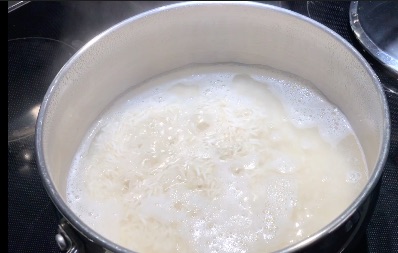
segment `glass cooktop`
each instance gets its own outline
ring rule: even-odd
[[[40,105],[46,91],[52,80],[67,60],[87,42],[96,35],[122,20],[152,8],[173,2],[121,1],[36,1],[30,2],[10,1],[9,6],[14,6],[8,12],[8,252],[14,253],[63,252],[58,248],[55,237],[61,217],[47,195],[40,179],[35,159],[34,142],[34,129]],[[349,1],[273,1],[268,3],[286,8],[309,17],[327,26],[339,34],[360,51],[374,69],[383,84],[390,108],[390,114],[392,126],[389,156],[386,164],[377,205],[368,227],[363,236],[357,243],[354,252],[390,253],[398,251],[398,126],[398,77],[385,68],[362,48],[351,30],[349,20]]]

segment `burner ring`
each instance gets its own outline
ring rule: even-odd
[[[34,37],[29,38],[23,38],[13,39],[8,41],[8,142],[18,140],[34,134],[36,121],[42,100],[50,84],[58,72],[66,62],[77,50],[64,42],[48,38]]]

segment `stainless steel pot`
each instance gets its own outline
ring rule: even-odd
[[[345,113],[358,137],[364,151],[369,169],[370,179],[360,194],[340,216],[314,235],[279,252],[305,251],[324,252],[337,252],[347,248],[358,233],[363,230],[377,197],[377,191],[389,147],[390,125],[388,107],[380,82],[368,63],[353,47],[333,31],[314,21],[296,13],[273,6],[250,2],[185,2],[155,9],[133,17],[112,27],[91,40],[65,64],[51,84],[42,103],[36,126],[36,150],[41,177],[48,194],[66,221],[61,224],[58,240],[71,239],[64,242],[71,252],[132,252],[104,238],[89,227],[67,206],[65,192],[67,174],[76,150],[88,128],[102,111],[106,109],[113,100],[132,86],[161,73],[192,63],[209,63],[232,62],[266,65],[301,76],[315,84],[331,102],[335,103]],[[86,247],[76,241],[80,237]]]

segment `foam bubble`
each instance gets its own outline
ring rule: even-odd
[[[362,177],[362,173],[360,171],[354,170],[350,170],[352,171],[348,171],[346,177],[346,182],[355,184],[359,182],[360,181]]]
[[[288,155],[281,154],[281,156],[277,157],[268,164],[269,167],[281,173],[286,174],[290,174],[296,171],[298,169],[297,168],[296,164],[292,158],[287,156]]]

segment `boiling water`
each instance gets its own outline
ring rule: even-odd
[[[307,81],[286,73],[263,67],[232,65],[203,65],[178,70],[153,79],[133,89],[121,98],[105,113],[91,129],[76,155],[68,180],[67,190],[68,204],[87,224],[104,236],[125,247],[141,253],[163,252],[228,253],[268,252],[282,248],[307,237],[331,222],[353,201],[367,180],[367,171],[361,148],[345,116]]]

